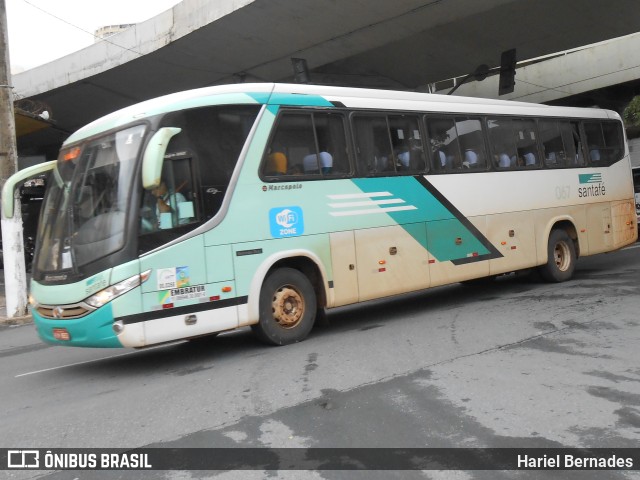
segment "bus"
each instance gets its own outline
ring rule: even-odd
[[[571,279],[578,257],[616,250],[637,241],[637,224],[629,152],[620,118],[614,111],[560,107],[484,99],[340,87],[276,84],[236,84],[186,91],[139,103],[98,119],[68,137],[57,160],[13,175],[3,192],[4,215],[12,215],[12,187],[31,175],[51,169],[39,224],[30,291],[31,310],[39,336],[51,344],[94,347],[140,347],[196,338],[248,326],[266,343],[281,345],[302,341],[327,309],[458,282],[465,282],[535,268],[551,283]]]

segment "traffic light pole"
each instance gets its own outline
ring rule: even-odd
[[[3,247],[4,278],[7,318],[15,318],[27,315],[27,285],[23,243],[23,235],[19,188],[14,193],[14,204],[15,212],[12,218],[6,218],[2,212],[1,220]],[[10,68],[6,9],[5,0],[0,0],[0,190],[4,185],[7,179],[17,171],[17,155],[16,134]]]

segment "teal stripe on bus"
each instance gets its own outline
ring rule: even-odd
[[[460,237],[465,246],[465,252],[474,252],[476,259],[481,260],[501,256],[485,237],[459,212],[452,205],[448,206],[415,178],[410,176],[401,177],[365,178],[352,180],[363,193],[390,193],[390,197],[398,200],[396,212],[392,208],[387,213],[398,225],[403,226],[423,222],[427,223],[427,244],[423,238],[412,234],[412,229],[404,229],[440,262],[446,261],[469,260],[467,254],[461,257],[461,250],[454,241],[454,237]]]
[[[304,106],[327,107],[334,107],[334,105],[323,97],[318,95],[279,93],[249,93],[248,95],[255,99],[259,103],[263,104],[289,106]]]

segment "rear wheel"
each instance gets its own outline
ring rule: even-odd
[[[562,282],[570,279],[573,275],[575,269],[576,259],[576,251],[574,242],[565,230],[557,229],[552,231],[549,237],[548,248],[548,259],[546,264],[539,267],[539,272],[543,279],[549,282]]]
[[[259,301],[259,323],[251,326],[253,330],[262,341],[276,345],[283,345],[303,341],[311,330],[315,321],[317,307],[315,290],[306,276],[297,270],[289,268],[281,268],[271,273],[263,283]]]

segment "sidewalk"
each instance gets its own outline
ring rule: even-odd
[[[33,318],[30,314],[23,317],[7,318],[6,305],[5,289],[4,280],[4,271],[0,269],[0,326],[9,326],[27,324],[33,322]]]

